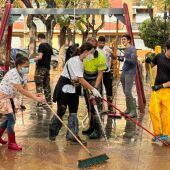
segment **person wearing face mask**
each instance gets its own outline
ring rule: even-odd
[[[66,111],[68,105],[69,113],[68,126],[77,137],[85,144],[86,142],[80,139],[78,135],[79,130],[79,126],[77,116],[78,107],[79,103],[79,95],[78,93],[80,85],[84,86],[84,88],[89,89],[92,93],[93,95],[97,97],[101,97],[100,93],[91,85],[83,78],[83,62],[86,57],[94,51],[94,50],[93,46],[89,43],[84,43],[79,49],[79,55],[70,58],[66,63],[59,79],[56,85],[53,96],[53,102],[57,102],[57,113],[61,120]],[[60,130],[62,126],[62,124],[55,115],[54,115],[51,120],[49,127],[49,140],[54,141]],[[67,140],[76,144],[77,144],[77,142],[68,130],[66,137]]]
[[[22,56],[22,57],[17,58],[15,62],[16,67],[8,71],[3,78],[0,84],[0,114],[4,114],[6,115],[6,119],[0,125],[0,142],[1,144],[5,144],[7,143],[4,139],[3,141],[2,136],[5,130],[7,130],[8,136],[8,145],[8,149],[20,151],[23,148],[17,144],[15,138],[14,126],[16,120],[15,113],[18,108],[18,103],[16,99],[18,98],[18,92],[30,98],[39,102],[43,103],[47,102],[43,98],[30,93],[27,89],[27,75],[29,71],[29,62],[28,58]]]
[[[102,53],[96,50],[97,46],[97,40],[93,37],[89,37],[86,41],[93,45],[94,49],[95,49],[93,53],[88,56],[84,61],[84,78],[93,86],[100,91],[101,89],[101,84],[103,75],[103,71],[106,70],[106,60]],[[83,131],[82,133],[85,135],[88,135],[90,139],[95,139],[100,138],[102,133],[101,130],[101,126],[98,119],[97,115],[96,115],[93,107],[90,103],[89,99],[90,95],[88,91],[86,90],[84,90],[84,95],[88,111],[89,117],[90,122],[89,123],[90,125],[88,129]],[[101,110],[101,100],[98,98],[96,98],[98,105],[98,109]]]
[[[109,47],[105,46],[105,41],[106,41],[104,36],[100,36],[98,39],[98,45],[97,50],[103,54],[106,59],[106,61],[107,69],[104,71],[103,76],[103,82],[106,90],[107,100],[107,102],[108,100],[111,104],[113,100],[113,92],[112,87],[113,75],[111,71],[111,64],[113,57],[112,51]],[[108,117],[106,127],[106,134],[109,138],[110,137],[112,129],[112,118]],[[108,107],[109,111],[113,111],[113,107],[109,105]]]

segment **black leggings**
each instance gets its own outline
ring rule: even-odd
[[[79,95],[78,95],[74,93],[68,93],[60,92],[59,96],[58,97],[57,104],[58,108],[57,113],[59,116],[63,116],[65,113],[67,107],[68,105],[69,113],[77,113],[79,104]]]

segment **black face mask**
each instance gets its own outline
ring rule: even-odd
[[[96,49],[93,55],[95,59],[96,58],[98,57],[98,51]]]
[[[103,49],[105,47],[103,46],[98,46],[99,49]]]

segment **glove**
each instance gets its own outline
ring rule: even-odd
[[[33,57],[32,59],[29,59],[29,63],[32,64],[36,63],[35,62]]]
[[[102,98],[101,97],[101,95],[97,89],[93,88],[92,91],[93,95],[96,97]]]
[[[147,58],[146,58],[145,62],[149,64],[151,64],[152,61],[150,57],[149,57]]]
[[[163,84],[159,85],[156,85],[152,86],[152,90],[155,91],[160,90],[158,89],[164,88],[163,85]]]
[[[122,56],[118,56],[118,60],[121,62],[125,61],[124,60],[124,57]]]

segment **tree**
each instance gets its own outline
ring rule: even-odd
[[[142,4],[147,6],[148,8],[152,8],[153,10],[153,6],[155,9],[156,7],[158,11],[160,11],[164,12],[165,7],[165,3],[167,7],[167,12],[168,10],[170,15],[170,0],[143,0]]]
[[[161,17],[160,17],[157,17],[153,18],[153,21],[150,19],[145,20],[139,27],[139,34],[142,40],[143,38],[145,45],[146,46],[150,48],[155,49],[153,48],[157,45],[159,45],[163,47],[165,42],[168,38],[168,34],[167,32],[165,36],[164,33],[165,26],[164,21]],[[167,23],[167,28],[170,29],[170,22]]]
[[[77,29],[81,31],[82,35],[82,41],[83,43],[85,39],[86,39],[88,35],[90,30],[92,30],[92,36],[96,37],[99,30],[103,28],[104,24],[104,15],[100,15],[101,22],[96,28],[95,24],[95,20],[96,18],[99,19],[99,16],[96,17],[96,15],[82,15],[80,20],[77,21],[76,24]],[[84,0],[84,5],[80,6],[82,4],[79,4],[78,8],[87,8],[85,9],[92,8],[108,8],[109,4],[108,5],[108,0],[100,0],[96,1],[88,0]],[[90,21],[91,19],[91,23]]]

